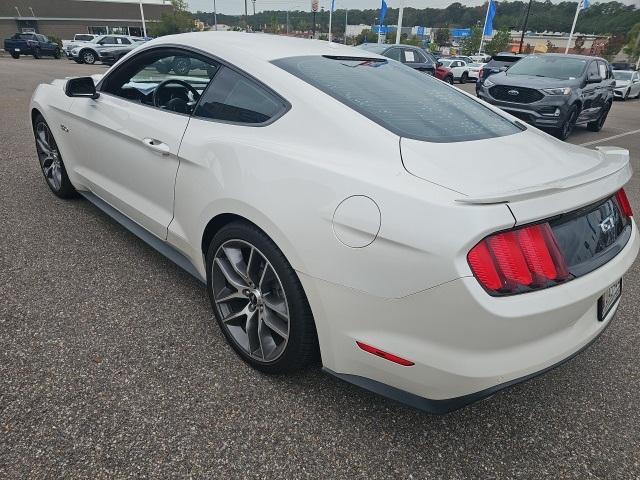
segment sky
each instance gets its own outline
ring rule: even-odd
[[[256,11],[269,10],[285,10],[289,8],[293,10],[303,10],[310,11],[311,0],[256,0]],[[376,9],[380,7],[381,0],[335,0],[337,9],[351,8],[356,9]],[[216,0],[216,8],[219,13],[233,15],[244,13],[244,0]],[[405,6],[419,8],[431,7],[436,8],[443,8],[454,2],[454,0],[406,0]],[[213,11],[213,0],[188,0],[190,11]],[[482,4],[487,0],[459,0],[464,5],[473,6]],[[386,0],[389,8],[398,8],[402,0]],[[330,7],[331,0],[319,0],[320,5],[326,9]],[[639,5],[639,0],[618,0],[622,3]],[[251,0],[247,0],[249,13],[253,12]]]

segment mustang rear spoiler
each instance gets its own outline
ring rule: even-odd
[[[483,194],[459,198],[456,202],[467,204],[489,204],[506,203],[539,196],[543,194],[550,194],[570,189],[598,181],[606,177],[619,173],[625,175],[624,185],[631,177],[632,173],[628,149],[606,146],[595,147],[602,155],[603,161],[594,167],[584,172],[547,183],[523,189]]]

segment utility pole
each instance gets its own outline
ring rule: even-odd
[[[217,13],[216,4],[216,0],[213,0],[214,8],[214,30],[216,31],[218,30],[217,19]]]
[[[527,27],[528,20],[532,2],[532,0],[529,0],[529,1],[525,18],[524,23],[522,30],[518,54],[522,53],[522,50],[525,32]]]
[[[255,7],[256,1],[257,0],[252,0],[253,8],[253,14],[255,17],[256,13]]]

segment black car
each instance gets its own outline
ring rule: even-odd
[[[405,45],[394,45],[372,43],[359,45],[359,48],[399,61],[415,69],[431,75],[435,77],[436,64],[431,56],[427,55],[422,48]]]
[[[576,124],[586,124],[590,131],[601,131],[613,101],[615,81],[611,67],[606,60],[596,57],[577,55],[551,54],[542,55],[531,55],[519,61],[505,72],[500,72],[484,80],[478,93],[480,98],[537,127],[549,130],[560,139],[567,139]]]
[[[478,93],[482,83],[485,79],[492,75],[506,70],[518,61],[525,57],[527,55],[509,53],[508,51],[503,53],[500,53],[491,57],[491,60],[485,64],[479,74],[476,84],[476,94]]]

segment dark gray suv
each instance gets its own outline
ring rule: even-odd
[[[511,66],[507,71],[495,74],[484,80],[478,91],[479,97],[536,127],[549,130],[560,139],[565,140],[571,133],[576,124],[586,124],[589,130],[599,131],[603,126],[613,101],[615,82],[610,65],[602,58],[578,55],[545,54],[528,56]]]

